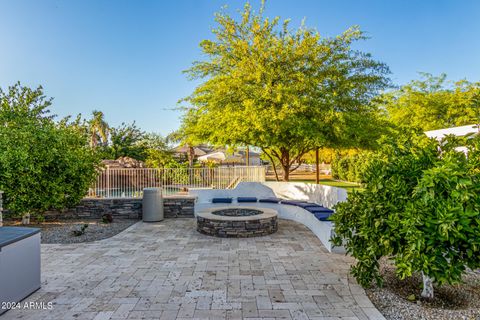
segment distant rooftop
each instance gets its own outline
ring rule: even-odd
[[[424,133],[429,137],[434,138],[438,140],[440,140],[446,136],[448,135],[463,136],[464,136],[471,133],[478,133],[479,131],[478,125],[465,125],[467,126],[462,126],[442,129],[427,131]]]

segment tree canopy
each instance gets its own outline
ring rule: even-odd
[[[175,166],[175,161],[172,155],[167,139],[158,134],[145,132],[138,127],[135,122],[129,123],[123,123],[116,127],[111,126],[104,120],[104,114],[100,111],[93,111],[91,119],[82,122],[78,119],[78,127],[82,129],[89,137],[90,146],[98,151],[104,159],[117,159],[121,157],[129,157],[141,161],[145,161],[148,166],[158,167]]]
[[[366,134],[379,133],[378,129],[370,130],[378,120],[375,106],[369,101],[390,83],[386,77],[389,71],[386,65],[376,61],[368,54],[351,48],[355,43],[366,38],[358,27],[352,27],[336,37],[322,37],[320,33],[303,25],[295,30],[291,29],[288,19],[281,23],[278,17],[271,19],[263,16],[263,7],[258,14],[253,11],[250,5],[246,4],[241,17],[238,21],[223,12],[216,14],[217,28],[213,29],[214,39],[202,41],[200,45],[207,60],[195,62],[187,72],[192,79],[202,80],[193,93],[183,100],[190,106],[186,112],[184,123],[190,133],[202,140],[215,144],[232,145],[253,145],[261,148],[270,159],[279,161],[284,170],[284,180],[288,180],[292,165],[299,162],[305,153],[318,147],[326,147],[334,145],[353,145],[375,141],[371,137],[365,138]]]
[[[480,121],[480,83],[473,83],[463,80],[452,83],[448,81],[446,75],[434,76],[427,73],[421,73],[421,79],[412,81],[397,90],[384,94],[380,100],[387,113],[388,117],[394,124],[413,127],[425,131],[471,124],[478,124]]]
[[[110,128],[110,141],[105,147],[106,155],[113,159],[117,159],[120,157],[130,157],[139,160],[145,160],[145,149],[146,144],[142,145],[141,143],[145,136],[145,133],[134,122],[130,124],[123,123],[119,126]]]

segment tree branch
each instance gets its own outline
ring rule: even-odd
[[[270,160],[272,163],[272,164],[276,178],[277,181],[279,181],[278,173],[276,169],[275,163],[273,157],[263,148],[262,147],[262,152],[264,152]]]

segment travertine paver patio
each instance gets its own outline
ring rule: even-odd
[[[10,310],[1,318],[6,319],[225,319],[379,319],[383,318],[366,297],[363,290],[348,278],[349,258],[342,255],[328,253],[315,236],[302,225],[289,221],[280,220],[279,231],[275,234],[259,238],[239,239],[224,239],[214,238],[196,233],[194,219],[168,219],[160,223],[149,224],[140,222],[115,237],[93,243],[70,245],[42,245],[42,288],[25,301],[54,302],[53,310]]]

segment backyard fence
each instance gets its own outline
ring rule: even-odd
[[[316,172],[316,165],[314,164],[302,164],[298,167],[297,171],[312,172]],[[323,164],[319,164],[319,171],[322,172],[328,171],[330,170],[330,166],[331,165],[322,163]]]
[[[316,165],[314,164],[300,164],[298,168],[297,167],[296,172],[316,172]],[[331,170],[331,165],[322,163],[323,164],[319,164],[319,172],[322,174],[330,174]],[[272,166],[271,165],[267,167],[267,174],[273,174],[274,171]],[[277,171],[280,172],[282,171],[282,167],[277,167]],[[296,164],[294,164],[293,167],[296,167]]]
[[[164,194],[174,194],[194,188],[203,188],[226,189],[234,188],[240,182],[265,182],[265,167],[261,166],[237,166],[235,167],[195,168],[165,168],[161,169],[151,168],[108,168],[101,171],[94,185],[89,190],[88,197],[110,198],[127,197],[142,197],[143,189],[150,187],[162,187]]]

